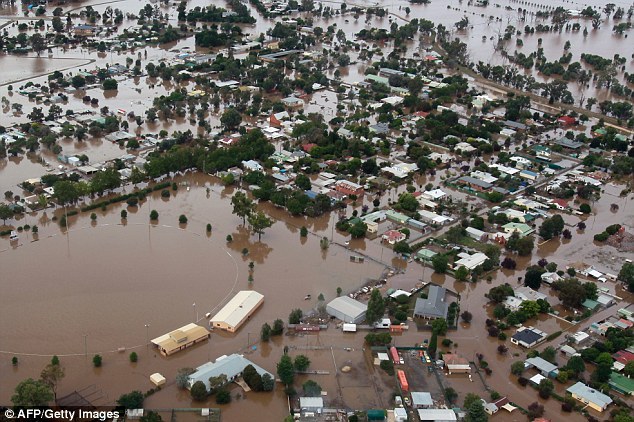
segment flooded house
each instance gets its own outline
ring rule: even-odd
[[[446,289],[442,287],[434,285],[429,286],[428,298],[419,298],[416,300],[415,309],[413,315],[416,318],[430,319],[446,318],[448,310],[448,306],[445,300]]]
[[[210,320],[210,326],[231,332],[236,332],[255,312],[262,304],[264,300],[264,296],[256,291],[240,291],[215,315]]]
[[[592,388],[581,382],[577,382],[566,390],[573,398],[599,412],[603,412],[613,401],[610,397]]]
[[[203,341],[209,338],[210,335],[207,329],[194,323],[190,323],[180,328],[161,336],[151,340],[151,343],[157,347],[163,356],[169,356]]]
[[[532,327],[521,327],[511,338],[511,343],[517,345],[521,346],[525,348],[531,348],[545,340],[548,335],[544,332],[539,330]]]
[[[200,381],[204,383],[208,390],[211,388],[210,382],[210,378],[225,375],[227,378],[227,383],[233,382],[239,378],[246,367],[250,365],[254,367],[257,372],[260,376],[267,374],[274,379],[274,375],[247,359],[243,355],[237,354],[227,355],[217,358],[215,362],[208,362],[196,368],[196,371],[188,377],[187,388],[190,389],[196,382]]]

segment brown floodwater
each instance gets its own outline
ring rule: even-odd
[[[317,296],[322,292],[327,302],[335,297],[337,286],[349,293],[383,274],[384,264],[402,271],[384,286],[408,289],[429,280],[461,293],[462,309],[474,313],[473,322],[450,334],[460,354],[472,360],[475,353],[482,353],[495,370],[485,382],[525,408],[539,397],[534,389],[520,387],[509,374],[511,364],[526,352],[511,346],[508,356],[497,355],[499,340],[488,337],[483,323],[493,312],[483,296],[490,288],[506,281],[515,286],[527,267],[542,257],[558,262],[559,267],[593,265],[600,270],[615,273],[628,254],[594,243],[591,237],[616,221],[634,229],[634,212],[630,198],[618,198],[622,186],[606,186],[602,198],[591,205],[596,216],[582,217],[588,226],[584,232],[573,231],[572,241],[553,240],[537,247],[532,256],[518,259],[517,271],[498,270],[489,282],[463,283],[397,257],[377,240],[351,240],[333,228],[334,215],[316,218],[294,217],[268,203],[259,206],[277,221],[258,242],[231,213],[230,197],[236,189],[219,186],[213,178],[190,174],[176,181],[187,181],[192,189],[181,188],[170,201],[154,194],[136,210],[114,204],[105,212],[96,209],[97,221],[94,226],[86,213],[69,219],[70,230],[66,232],[50,219],[63,213],[61,209],[32,213],[10,223],[38,225],[41,230],[36,243],[24,232],[17,247],[0,238],[0,266],[5,287],[0,304],[0,402],[7,402],[17,382],[37,375],[53,353],[61,356],[67,375],[58,388],[61,395],[93,384],[100,392],[96,404],[111,404],[121,393],[152,388],[147,377],[157,371],[168,377],[168,386],[146,400],[147,407],[201,407],[172,383],[178,368],[200,364],[255,343],[262,323],[286,315],[293,307],[308,310],[317,306]],[[248,357],[272,373],[285,345],[291,346],[291,354],[307,353],[314,369],[330,371],[330,375],[311,376],[328,391],[327,403],[356,408],[388,406],[394,382],[374,372],[363,352],[363,333],[344,335],[333,327],[317,335],[279,338],[250,352]],[[146,341],[213,311],[234,291],[252,288],[265,295],[265,304],[235,336],[214,332],[210,341],[166,360],[145,346]],[[466,14],[474,27],[457,35],[468,41],[472,59],[495,63],[505,63],[488,39],[511,23],[519,28],[516,11],[507,11],[503,6],[520,7],[517,2],[499,2],[484,9],[461,2],[434,2],[427,6],[398,1],[386,6],[391,12],[405,17],[404,6],[411,7],[410,17],[423,17],[450,27]],[[86,69],[112,63],[125,63],[126,54],[95,55],[93,51],[53,49],[53,58],[0,56],[4,71],[0,85],[31,76],[34,82],[43,82],[42,74],[71,66]],[[561,55],[564,41],[570,39],[574,61],[583,51],[610,57],[616,52],[623,53],[627,40],[611,35],[611,22],[605,22],[600,31],[591,31],[585,40],[580,32],[523,36],[525,52],[536,48],[537,38],[542,37],[546,56],[553,61]],[[106,97],[99,88],[86,91],[103,105],[140,114],[149,107],[152,97],[170,92],[176,87],[140,78],[121,81],[118,94]],[[261,416],[263,410],[279,421],[288,412],[282,387],[271,394],[248,394],[237,403],[221,407],[225,421]],[[25,179],[42,175],[46,171],[35,156],[0,160],[0,193],[8,189],[20,194],[17,184]],[[114,158],[125,152],[116,145],[92,138],[88,142],[60,141],[65,153],[86,153],[93,162]],[[305,110],[324,114],[327,120],[333,117],[336,95],[328,91],[315,94]],[[348,15],[329,19],[323,26],[335,24],[352,40],[353,34],[366,27],[365,20]],[[147,47],[148,61],[173,58],[172,49],[195,48],[192,37],[160,48]],[[191,129],[189,118],[137,128],[132,120],[129,127],[142,133]],[[589,322],[574,326],[559,319],[542,317],[531,323],[548,332],[583,329]],[[452,377],[451,382],[460,393],[459,404],[469,391],[487,397],[482,384]],[[581,420],[580,414],[561,414],[556,400],[545,400],[546,418]],[[412,329],[396,338],[399,345],[419,343],[430,334]],[[342,70],[342,79],[351,82],[362,80],[365,68],[361,63]],[[0,94],[24,105],[24,116],[38,103],[9,95],[6,86],[0,86]],[[136,14],[144,2],[114,2],[112,6]],[[259,21],[247,31],[257,35],[271,27],[271,22],[254,14]],[[417,180],[417,185],[440,184],[447,170]],[[84,109],[80,93],[71,96],[62,109]],[[396,199],[405,187],[390,190],[381,197],[381,207]],[[89,357],[98,352],[104,356],[104,368],[93,369]],[[371,19],[373,27],[387,27],[400,18]],[[3,125],[25,121],[7,111],[2,114]],[[154,208],[161,214],[157,225],[148,225],[148,213]],[[366,197],[347,209],[347,215],[372,202]],[[324,253],[319,246],[320,237],[328,237],[335,243]],[[138,364],[130,365],[126,354],[133,349],[141,355]],[[351,253],[372,257],[361,264],[349,262]],[[632,299],[609,282],[603,285],[623,297],[623,304]],[[353,367],[352,374],[333,376],[344,364]],[[19,8],[4,6],[0,14],[19,15]],[[585,6],[570,1],[551,4],[580,9]],[[181,228],[177,224],[179,214],[186,214],[190,224]],[[541,288],[554,306],[559,302],[550,289]],[[96,0],[82,3],[101,10],[108,6]],[[248,262],[255,262],[252,286],[248,281]],[[298,235],[301,225],[313,233],[305,240]],[[56,163],[53,154],[43,151],[39,153],[47,162]],[[496,420],[520,420],[516,414],[496,416]],[[9,357],[18,354],[21,365],[12,368]],[[407,55],[419,49],[422,42],[414,39]],[[124,207],[129,213],[127,225],[118,216]],[[566,224],[576,225],[580,218],[565,215]],[[453,198],[466,199],[465,193],[451,190]],[[207,222],[214,226],[210,237],[204,232]],[[610,203],[619,203],[619,212],[610,212]],[[235,239],[229,245],[224,240],[228,233]],[[500,19],[489,25],[489,14]],[[603,318],[613,311],[608,309],[597,316]],[[217,126],[217,113],[208,117]],[[249,256],[242,256],[243,247],[249,249]],[[388,229],[389,223],[381,224],[380,231]],[[189,6],[207,4],[197,0]],[[566,388],[556,383],[558,393]],[[124,27],[137,23],[125,20]],[[326,348],[306,351],[305,347]],[[308,293],[314,299],[303,301]],[[194,90],[192,83],[182,86]]]

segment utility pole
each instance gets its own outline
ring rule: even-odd
[[[149,330],[150,324],[145,324],[146,332],[146,349],[150,348],[149,347]]]
[[[86,359],[87,357],[87,334],[83,334],[84,341],[85,357]]]

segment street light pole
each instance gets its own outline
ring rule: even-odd
[[[87,334],[83,334],[84,342],[85,356],[87,359]]]
[[[145,324],[146,332],[146,349],[149,348],[149,330],[150,324]]]
[[[198,321],[198,312],[196,307],[196,303],[193,303],[193,305],[195,312],[196,319],[195,320],[196,324]]]

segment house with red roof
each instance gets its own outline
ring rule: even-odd
[[[568,200],[567,202],[566,200],[559,198],[555,198],[550,201],[557,209],[561,210],[565,210],[569,208]]]
[[[392,245],[406,239],[406,235],[396,230],[390,230],[385,232],[382,236],[382,240],[387,242]]]
[[[628,365],[626,364],[634,360],[634,353],[624,350],[620,350],[612,355],[615,361],[622,363],[624,365]]]
[[[313,143],[309,143],[302,145],[302,150],[303,148],[304,152],[309,153],[313,148],[317,146],[317,144]]]
[[[565,126],[571,126],[575,124],[576,123],[576,119],[572,117],[568,116],[562,116],[557,119],[557,121],[560,125]]]

